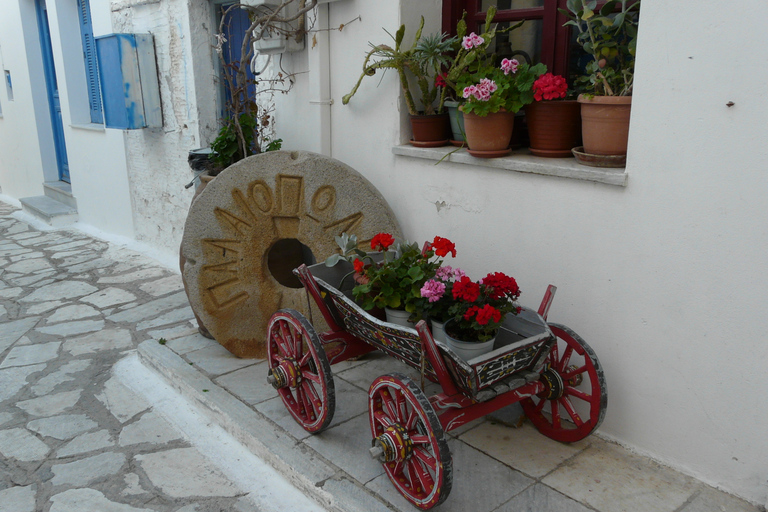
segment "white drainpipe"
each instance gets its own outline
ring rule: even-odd
[[[320,110],[318,131],[321,154],[332,157],[331,135],[331,106],[334,102],[331,98],[330,41],[329,20],[329,3],[318,4],[316,8],[317,14],[316,27],[318,31],[313,34],[317,41],[316,47],[312,48],[313,40],[311,36],[307,38],[309,73],[309,104]]]

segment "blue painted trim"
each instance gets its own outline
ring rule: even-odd
[[[44,0],[36,0],[36,6],[43,64],[54,141],[55,151],[60,180],[70,183],[70,180],[66,147],[56,74],[52,53],[52,49],[47,12]]]
[[[99,88],[98,65],[91,20],[89,0],[78,0],[79,19],[88,91],[91,123],[103,123],[101,94]]]

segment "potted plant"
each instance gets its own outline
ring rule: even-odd
[[[449,136],[448,118],[443,108],[445,97],[445,88],[436,79],[442,68],[450,63],[448,55],[452,48],[456,38],[450,38],[445,34],[422,35],[424,20],[422,16],[412,47],[403,50],[402,44],[405,32],[405,25],[401,26],[394,36],[387,32],[394,41],[394,48],[386,44],[376,45],[370,44],[372,48],[366,55],[361,76],[351,91],[341,99],[346,106],[357,91],[364,77],[373,76],[378,69],[392,69],[396,70],[410,116],[413,135],[412,143],[417,146],[432,147],[447,144]],[[420,93],[423,111],[418,111],[410,86],[409,75],[413,77]]]
[[[433,336],[436,340],[447,343],[444,328],[444,323],[451,319],[451,309],[457,301],[453,299],[452,290],[455,282],[467,275],[460,269],[445,265],[437,269],[434,278],[426,281],[420,292],[421,299],[417,306],[430,321]]]
[[[535,78],[546,70],[542,63],[532,67],[520,63],[515,59],[504,59],[497,65],[496,56],[487,54],[488,46],[497,33],[496,27],[492,23],[496,8],[489,8],[483,33],[479,35],[473,32],[462,36],[460,49],[455,58],[452,66],[446,74],[446,81],[464,101],[460,109],[463,113],[466,136],[470,154],[479,157],[496,157],[508,154],[514,123],[514,116],[524,105],[533,101],[532,85]],[[459,33],[466,34],[466,26],[459,23]],[[521,22],[505,30],[511,30],[520,26]]]
[[[452,304],[449,309],[450,318],[445,324],[445,330],[448,346],[461,357],[468,361],[492,350],[495,338],[507,314],[516,314],[521,310],[515,302],[519,297],[520,291],[515,279],[499,272],[489,274],[478,282],[473,282],[468,276],[464,275],[453,283],[451,291]]]
[[[576,28],[578,42],[590,57],[585,69],[586,73],[576,80],[576,84],[586,91],[577,98],[581,105],[582,133],[585,153],[592,155],[626,155],[628,138],[635,56],[640,0],[610,0],[596,13],[596,0],[567,0],[568,10],[560,9],[561,13],[571,19],[565,24]]]
[[[386,233],[379,233],[371,240],[371,250],[384,252],[382,261],[376,261],[368,255],[363,258],[354,258],[353,264],[355,269],[361,276],[360,283],[353,290],[354,296],[363,309],[385,308],[388,321],[407,326],[423,317],[423,310],[418,307],[421,298],[420,291],[426,281],[434,277],[442,262],[442,258],[449,254],[456,255],[455,246],[450,240],[436,236],[432,243],[425,244],[423,249],[419,249],[418,244],[404,242],[396,245],[396,251],[389,250],[395,243],[394,238]]]
[[[564,77],[550,73],[544,73],[533,82],[534,101],[524,107],[530,141],[530,150],[533,155],[545,157],[572,157],[572,149],[580,145],[581,141],[581,125],[580,104],[575,100],[566,99],[568,92],[568,87]]]

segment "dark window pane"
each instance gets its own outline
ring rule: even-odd
[[[481,7],[482,12],[486,12],[489,7],[495,5],[498,10],[525,9],[535,7],[544,7],[544,0],[482,0]]]
[[[534,64],[541,61],[542,34],[543,20],[528,20],[520,27],[510,32],[498,34],[494,41],[489,48],[490,53],[496,53],[500,58],[515,58],[519,61]],[[507,28],[511,24],[507,22],[498,24],[499,29]]]

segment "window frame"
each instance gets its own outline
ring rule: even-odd
[[[566,9],[566,0],[543,0],[544,6],[520,9],[498,10],[493,22],[517,22],[523,20],[543,20],[542,37],[541,62],[545,64],[550,72],[563,76],[567,76],[571,36],[570,27],[563,26],[568,19],[556,9],[561,8]],[[466,21],[469,32],[478,32],[485,20],[486,12],[480,10],[481,0],[443,0],[442,25],[443,31],[452,35],[456,35],[456,23],[461,19],[463,12],[467,12]]]

